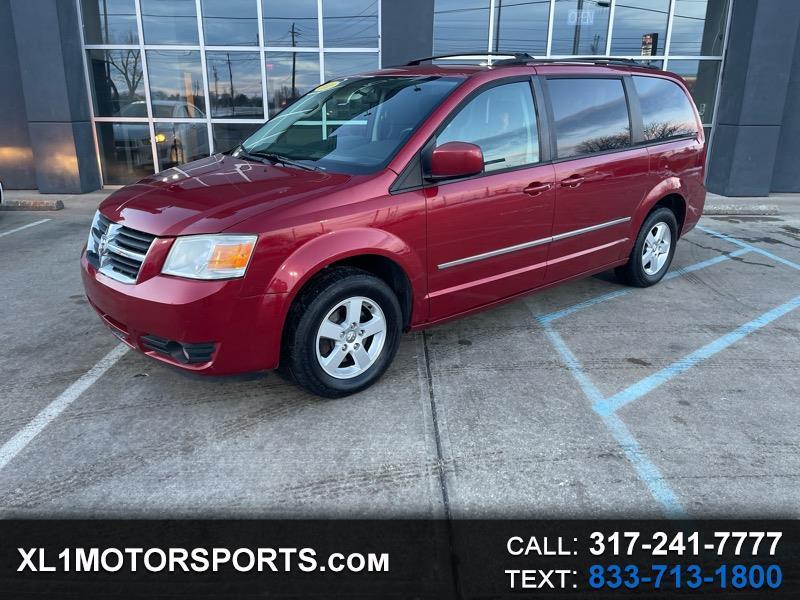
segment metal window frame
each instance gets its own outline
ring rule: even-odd
[[[148,125],[154,174],[160,171],[157,145],[155,139],[155,124],[160,123],[205,123],[207,132],[209,153],[216,151],[212,129],[215,124],[263,124],[269,120],[269,107],[266,61],[270,52],[293,53],[317,53],[319,60],[319,83],[325,82],[325,53],[354,53],[377,54],[379,67],[382,60],[382,1],[377,1],[377,45],[373,47],[326,47],[324,43],[324,0],[317,0],[317,21],[319,46],[267,46],[264,34],[264,19],[263,0],[251,0],[257,4],[256,16],[258,23],[258,44],[250,46],[206,45],[205,40],[205,25],[203,15],[202,0],[195,0],[195,17],[198,29],[198,44],[145,44],[141,6],[141,0],[134,0],[138,44],[86,44],[81,0],[74,0],[78,16],[86,93],[89,104],[96,160],[104,188],[115,189],[121,186],[106,183],[97,130],[97,123],[139,123]],[[148,50],[181,51],[198,51],[200,56],[205,104],[205,117],[196,119],[184,118],[157,118],[153,116],[147,55]],[[144,95],[147,111],[147,117],[100,117],[95,114],[94,97],[87,52],[92,50],[136,50],[140,52]],[[206,54],[214,51],[258,53],[260,60],[261,82],[263,105],[262,118],[213,118],[211,112],[210,93]]]

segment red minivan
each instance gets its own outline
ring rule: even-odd
[[[484,309],[545,287],[613,268],[625,283],[645,287],[657,283],[669,268],[678,238],[697,224],[704,205],[705,140],[698,113],[682,80],[676,75],[610,59],[541,60],[520,54],[485,65],[423,64],[431,59],[324,83],[286,108],[235,149],[164,171],[116,191],[98,207],[81,264],[88,301],[123,342],[155,359],[200,374],[231,374],[277,368],[308,391],[333,398],[356,392],[374,383],[393,361],[402,331],[415,330]]]

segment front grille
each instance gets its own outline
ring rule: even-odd
[[[125,283],[135,283],[143,262],[155,236],[114,223],[98,212],[92,224],[90,240],[87,250],[88,256],[98,270],[108,276]]]
[[[212,342],[202,343],[182,343],[150,334],[141,336],[140,340],[143,348],[169,357],[182,364],[194,364],[210,362],[216,345]]]

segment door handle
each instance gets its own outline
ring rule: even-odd
[[[531,196],[537,196],[551,189],[552,185],[549,183],[533,182],[523,189],[523,192]]]
[[[585,177],[578,175],[573,175],[561,181],[560,183],[562,187],[570,187],[575,188],[581,185],[585,181]]]

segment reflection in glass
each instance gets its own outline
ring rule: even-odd
[[[271,117],[302,95],[320,84],[319,59],[319,53],[291,52],[266,52],[266,68],[269,116]]]
[[[669,0],[627,0],[617,3],[615,10],[612,36],[611,53],[621,55],[634,55],[651,56],[664,54],[669,7]]]
[[[195,0],[140,0],[145,41],[148,44],[175,44],[198,45],[198,33]]]
[[[680,75],[684,80],[694,100],[703,124],[712,124],[714,103],[721,61],[715,60],[669,60],[668,70]]]
[[[696,119],[689,100],[683,90],[676,84],[669,80],[652,77],[633,76],[633,80],[640,105],[643,122],[645,140],[658,140],[689,135],[696,133],[697,129]]]
[[[207,52],[206,57],[211,113],[212,118],[263,118],[262,85],[261,81],[260,52],[227,52]]]
[[[433,54],[445,54],[466,51],[475,51],[488,46],[489,0],[434,0],[434,29]]]
[[[362,72],[375,70],[379,68],[377,53],[331,53],[325,52],[325,74],[324,79],[327,80],[350,75]]]
[[[459,83],[462,79],[431,76],[375,76],[364,78],[349,78],[312,91],[272,119],[243,143],[245,151],[251,153],[274,153],[295,161],[303,161],[306,165],[337,172],[356,173],[372,172],[381,165],[385,165],[436,105]]]
[[[557,154],[559,158],[623,148],[631,145],[630,126],[625,95],[621,79],[583,79],[571,78],[569,79],[549,79],[547,85],[551,95],[557,142]]]
[[[112,123],[104,122],[96,124],[104,184],[111,185],[123,185],[131,183],[154,173],[152,150],[148,123]]]
[[[82,0],[81,5],[85,39],[86,44],[139,44],[134,0]]]
[[[323,41],[325,47],[339,47],[370,48],[378,46],[378,0],[323,0]]]
[[[139,50],[89,50],[87,54],[89,73],[91,83],[94,114],[101,117],[118,116],[126,111],[129,106],[135,103],[141,104],[144,109],[144,89],[142,81],[143,75]],[[147,117],[145,109],[143,116]]]
[[[147,55],[150,89],[154,117],[169,118],[204,118],[205,105],[200,55],[198,51],[158,50],[148,50]]]
[[[727,0],[676,0],[670,46],[670,55],[691,55],[720,56],[722,52],[724,35],[725,31]]]
[[[264,37],[266,46],[318,47],[319,43],[317,13],[317,0],[293,0],[289,2],[282,0],[263,0]]]
[[[551,53],[555,55],[604,55],[605,51],[610,4],[610,0],[556,0],[555,7]]]
[[[235,123],[216,123],[212,125],[215,152],[226,152],[232,150],[259,128],[262,125],[258,123],[247,124]]]
[[[156,144],[159,170],[162,170],[199,159],[209,155],[208,135],[205,123],[162,123],[155,123]]]
[[[202,9],[204,32],[204,40],[206,45],[235,45],[258,46],[258,39],[257,0],[202,0]]]
[[[477,96],[464,107],[438,136],[436,141],[437,145],[455,141],[473,143],[480,147],[484,156],[485,171],[490,171],[536,163],[539,159],[538,131],[530,86],[526,81],[493,87]]]
[[[549,0],[533,0],[526,2],[520,2],[516,0],[495,0],[495,26],[493,46],[493,51],[525,51],[535,55],[544,55],[546,50],[549,10]]]

